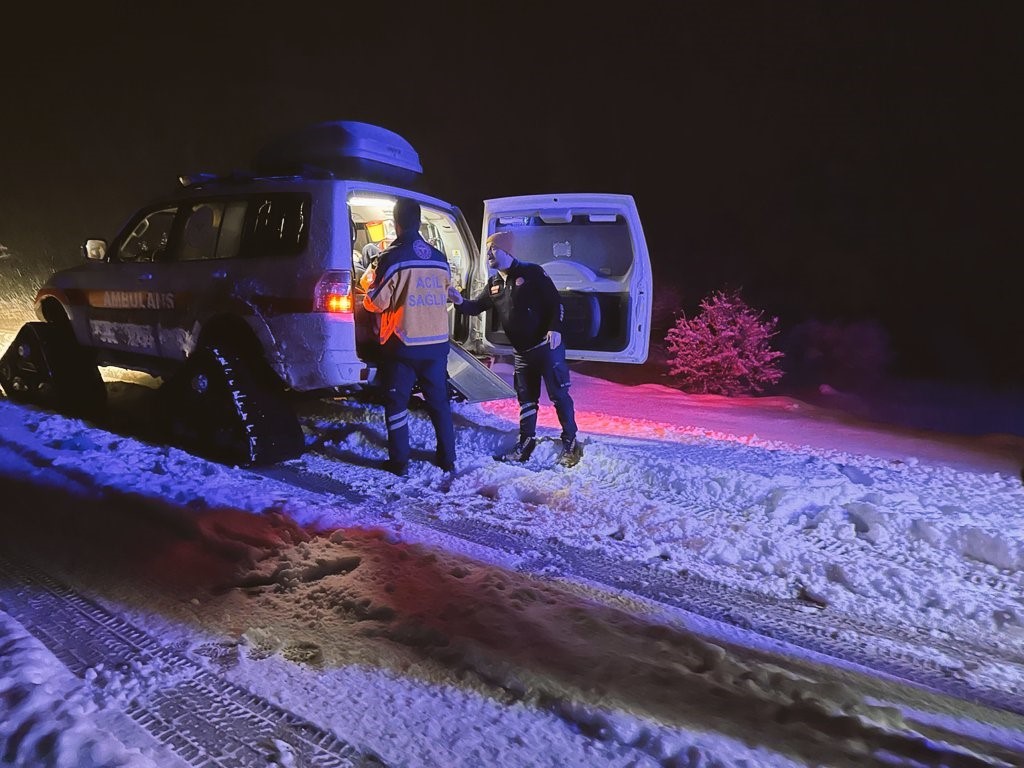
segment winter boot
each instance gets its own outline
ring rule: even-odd
[[[558,465],[569,468],[576,466],[584,455],[582,445],[575,437],[568,440],[563,440],[563,450],[557,460]]]
[[[517,443],[508,450],[493,457],[497,460],[507,462],[516,462],[521,463],[527,461],[533,452],[536,446],[536,441],[535,437],[521,437]]]

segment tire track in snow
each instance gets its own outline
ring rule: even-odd
[[[853,594],[852,605],[843,605],[843,611],[875,625],[855,610],[861,585],[844,583],[844,564],[853,572],[868,558],[889,570],[881,589],[920,578],[921,570],[944,574],[943,587],[956,586],[942,596],[948,601],[983,606],[990,603],[993,590],[1005,598],[1002,605],[989,607],[1009,622],[1024,602],[1024,575],[964,558],[942,557],[942,549],[921,545],[910,559],[903,547],[916,543],[901,530],[898,536],[870,538],[859,511],[862,505],[890,503],[889,497],[874,499],[870,471],[826,459],[744,446],[659,444],[655,454],[641,441],[619,438],[599,443],[589,457],[596,460],[597,471],[590,467],[593,503],[602,504],[601,488],[616,492],[612,498],[618,501],[624,488],[636,494],[635,508],[650,516],[661,513],[669,521],[679,517],[687,525],[697,520],[696,530],[721,528],[723,518],[733,525],[763,526],[765,540],[772,539],[774,505],[782,506],[782,526],[799,526],[798,534],[812,546],[799,549],[812,555],[828,576]],[[914,627],[915,632],[949,638],[951,652],[965,645],[983,653],[996,650],[995,656],[1009,664],[1024,665],[1020,649],[991,633],[955,636],[941,627]],[[685,569],[699,570],[704,564],[683,549],[674,546],[661,563],[648,556],[641,560],[626,546],[605,541],[602,549],[621,549],[624,559],[648,563],[669,573]],[[762,578],[752,591],[782,599],[799,595],[804,587],[795,579],[782,586],[779,579]],[[827,511],[858,533],[853,539],[837,538]],[[809,509],[786,510],[785,494],[814,500]],[[581,533],[571,532],[565,543],[590,549]],[[718,492],[709,503],[707,476],[720,478]],[[531,532],[529,524],[508,526]],[[817,513],[826,518],[822,524],[812,519]],[[906,489],[900,484],[901,500],[906,501]],[[559,481],[573,482],[560,474]]]
[[[526,557],[519,569],[548,576],[566,576],[731,625],[898,679],[904,683],[1024,715],[1024,691],[978,684],[970,674],[974,665],[993,664],[991,649],[963,644],[961,640],[945,640],[925,631],[872,623],[859,617],[830,615],[800,599],[777,599],[703,577],[691,572],[672,572],[650,565],[611,557],[601,552],[518,532],[463,516],[439,516],[431,500],[410,502],[392,499],[394,516],[521,559]],[[309,491],[343,496],[351,491],[345,483],[321,475],[282,465],[258,473]],[[1011,657],[1003,663],[1024,667]],[[1024,679],[1024,668],[1014,677]]]
[[[73,589],[4,553],[0,558],[0,573],[8,585],[0,594],[0,606],[49,649],[74,674],[91,685],[100,699],[112,694],[128,700],[122,706],[129,717],[190,764],[202,768],[265,768],[272,765],[313,765],[324,768],[367,768],[384,765],[380,760],[295,715],[206,670]]]

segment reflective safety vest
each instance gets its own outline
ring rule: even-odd
[[[368,311],[381,314],[380,341],[382,345],[395,334],[404,345],[415,346],[447,342],[449,338],[449,323],[447,307],[447,290],[451,281],[450,268],[444,255],[426,242],[417,233],[413,236],[401,235],[380,257],[375,275],[364,298],[363,305]]]

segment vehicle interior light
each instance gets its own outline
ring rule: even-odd
[[[391,208],[395,206],[395,200],[387,198],[357,195],[353,195],[348,200],[349,205],[360,206],[369,206]]]

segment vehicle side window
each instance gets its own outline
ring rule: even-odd
[[[205,201],[194,203],[186,208],[180,248],[176,258],[184,261],[232,258],[238,255],[247,204],[243,201]]]
[[[149,213],[137,222],[130,232],[123,240],[112,260],[126,262],[151,262],[161,260],[166,249],[177,211],[177,207],[169,207]]]
[[[216,250],[219,230],[223,216],[224,203],[214,202],[193,204],[186,211],[186,216],[182,236],[182,245],[179,257],[182,260],[200,260],[214,258]]]
[[[244,201],[231,201],[225,205],[216,252],[216,258],[232,258],[238,255],[240,250],[246,212],[249,205]]]
[[[288,255],[300,253],[305,247],[308,236],[310,202],[308,196],[281,194],[273,194],[250,199],[241,245],[243,255],[247,257]]]

